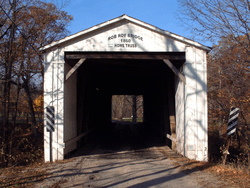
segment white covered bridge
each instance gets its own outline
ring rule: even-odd
[[[41,48],[44,54],[45,67],[44,71],[44,103],[45,115],[44,141],[45,161],[63,160],[65,155],[82,146],[86,141],[85,136],[93,130],[110,125],[111,117],[111,101],[112,95],[136,94],[143,95],[144,120],[145,126],[149,126],[171,138],[166,140],[166,144],[176,148],[177,152],[191,159],[206,161],[208,157],[207,112],[207,68],[206,55],[211,49],[191,40],[163,30],[123,14],[122,16],[95,26],[50,44]]]

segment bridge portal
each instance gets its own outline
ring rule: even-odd
[[[207,70],[206,55],[211,49],[196,42],[163,30],[123,14],[122,16],[98,25],[50,44],[40,49],[44,54],[45,67],[44,72],[44,102],[45,114],[44,143],[45,161],[63,160],[65,155],[77,149],[86,143],[95,130],[108,129],[112,126],[111,113],[111,103],[112,95],[143,95],[143,127],[152,129],[164,138],[165,143],[181,154],[189,158],[204,161],[208,160],[207,120]],[[51,117],[51,111],[47,109],[53,109]]]

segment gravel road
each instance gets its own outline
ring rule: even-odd
[[[173,158],[181,157],[179,156],[160,141],[159,136],[147,130],[143,130],[142,126],[134,125],[118,125],[112,129],[106,132],[100,132],[93,141],[89,142],[85,147],[78,151],[69,159],[64,163],[54,163],[47,167],[48,177],[42,182],[36,185],[36,187],[46,188],[53,187],[125,187],[179,187],[190,187],[194,188],[205,187],[220,187],[218,180],[211,174],[204,172],[200,173],[194,169],[184,172],[180,164],[173,161]]]

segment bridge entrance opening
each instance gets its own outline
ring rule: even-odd
[[[139,147],[135,140],[139,140],[145,142],[150,142],[151,136],[151,146],[157,140],[159,145],[159,137],[162,144],[166,144],[171,147],[175,147],[175,144],[170,139],[166,138],[166,134],[175,135],[175,83],[178,78],[170,68],[164,63],[163,59],[153,58],[153,53],[151,58],[119,58],[119,55],[114,58],[88,58],[79,66],[75,75],[75,88],[71,84],[68,88],[70,93],[68,100],[72,97],[72,92],[76,88],[77,124],[77,138],[81,137],[77,142],[77,148],[80,148],[92,140],[96,139],[103,143],[108,140],[113,140],[108,144],[118,144],[123,145],[124,143],[121,138],[133,140],[130,144],[135,143],[135,145],[130,147]],[[172,63],[179,69],[185,61],[172,59]],[[72,67],[80,60],[78,59],[69,59],[65,62]],[[137,121],[137,126],[131,127]],[[109,136],[107,138],[104,134]]]

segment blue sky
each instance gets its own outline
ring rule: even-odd
[[[167,31],[177,34],[184,37],[192,39],[189,31],[185,31],[181,24],[177,18],[178,6],[177,0],[50,0],[54,3],[60,6],[63,2],[64,3],[68,2],[66,7],[62,9],[64,10],[74,17],[74,19],[71,24],[67,29],[73,34],[91,27],[122,15],[125,14],[160,28]],[[212,44],[206,43],[204,45],[210,45]]]

